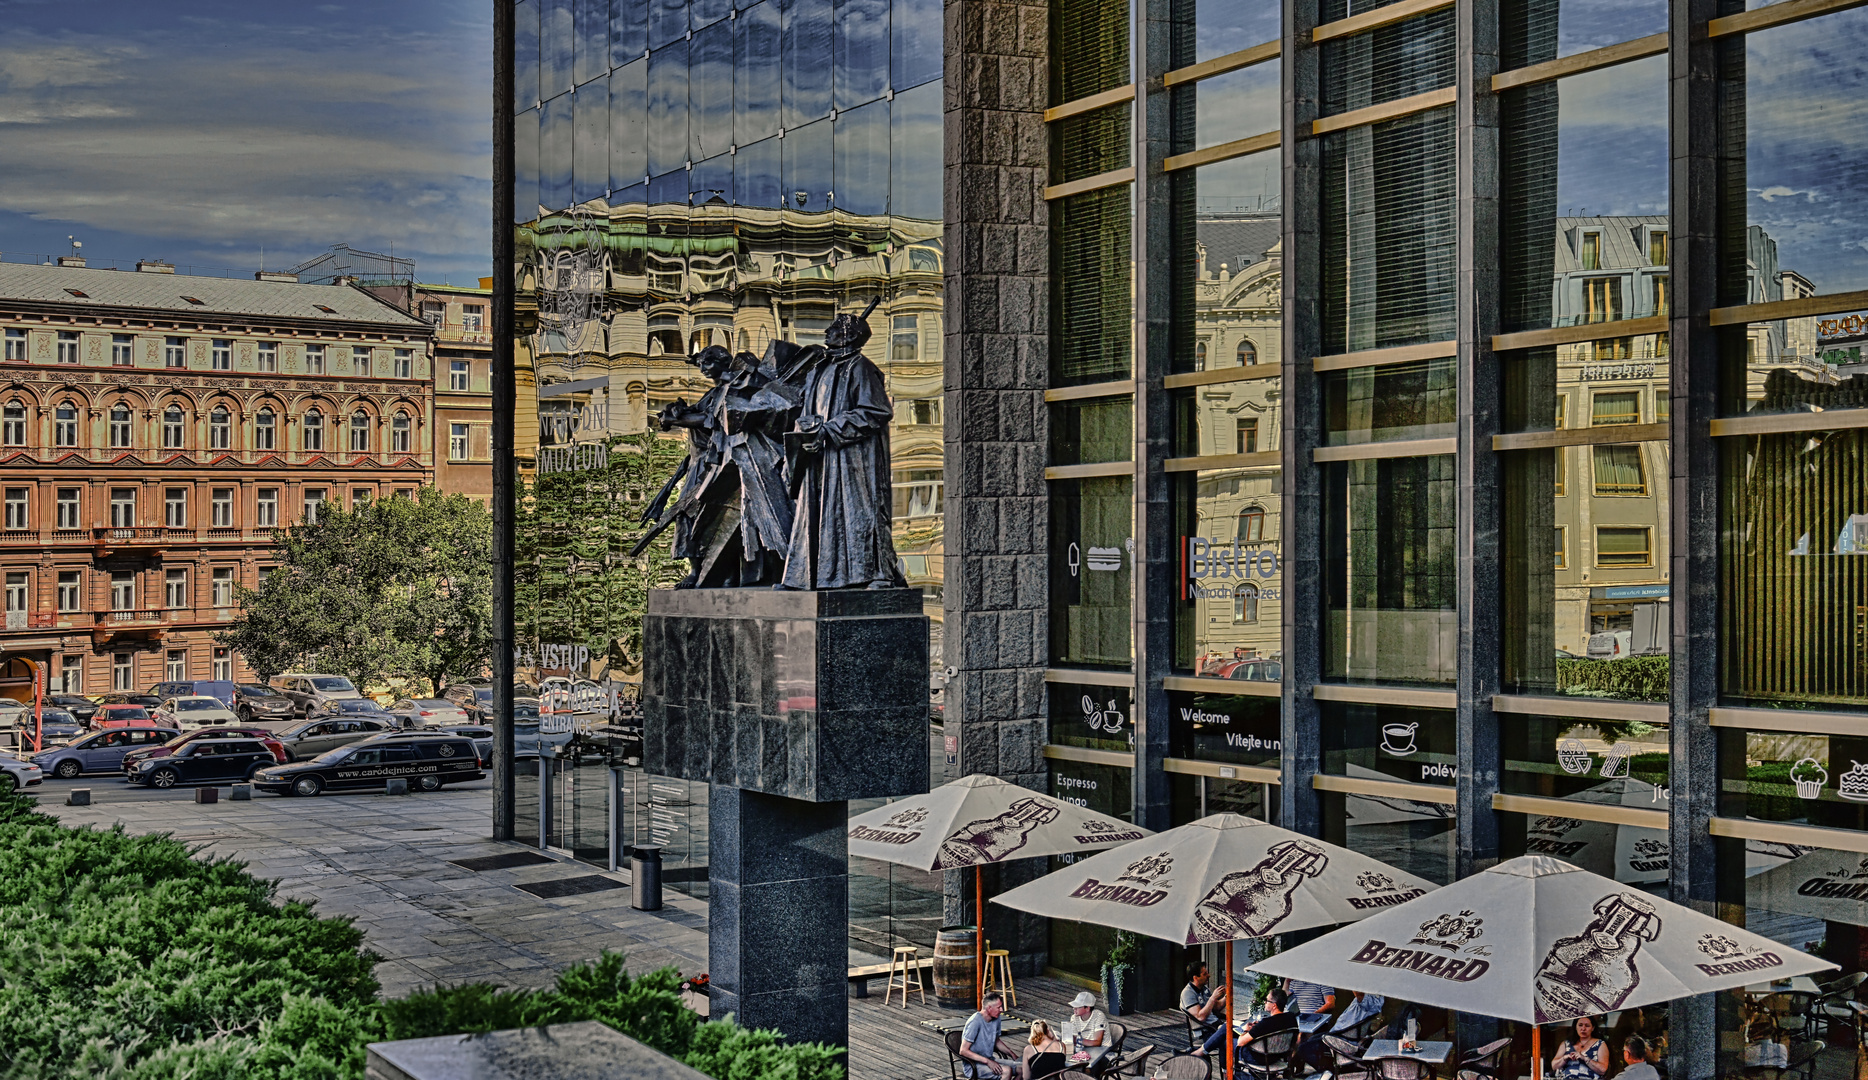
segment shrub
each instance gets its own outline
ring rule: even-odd
[[[1614,698],[1627,700],[1664,702],[1669,699],[1671,659],[1665,654],[1619,658],[1613,660],[1557,659],[1558,689],[1561,694]]]
[[[318,918],[303,902],[277,903],[274,883],[254,879],[237,861],[196,859],[186,846],[165,836],[65,827],[16,794],[0,797],[0,1075],[12,1080],[363,1080],[367,1043],[597,1020],[722,1080],[842,1080],[844,1069],[830,1046],[782,1044],[778,1032],[740,1029],[729,1017],[705,1025],[681,1001],[673,968],[631,977],[617,952],[565,970],[549,990],[508,990],[484,983],[437,987],[381,1002],[371,970],[378,957],[361,950],[362,936],[347,920]]]

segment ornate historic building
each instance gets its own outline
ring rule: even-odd
[[[5,509],[0,564],[5,589],[4,672],[0,694],[27,696],[33,660],[75,692],[139,689],[164,679],[248,678],[244,663],[211,639],[236,613],[234,585],[256,586],[269,558],[272,529],[316,513],[322,503],[404,495],[435,481],[433,327],[352,286],[300,285],[284,274],[247,280],[177,276],[164,264],[140,262],[135,271],[92,269],[66,258],[58,266],[0,265],[0,489]]]
[[[466,494],[484,503],[491,499],[491,396],[488,382],[492,348],[489,318],[490,280],[483,280],[480,287],[427,284],[372,285],[365,288],[433,327],[435,338],[433,370],[434,397],[433,450],[437,486],[445,491]]]

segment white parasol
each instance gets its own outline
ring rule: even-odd
[[[1231,973],[1231,942],[1283,932],[1359,920],[1423,895],[1436,886],[1359,853],[1237,814],[1216,814],[1164,832],[1120,851],[1100,854],[998,896],[995,902],[1040,915],[1114,927],[1186,945],[1225,943],[1228,980]],[[1232,1069],[1232,1040],[1228,1039],[1228,1076]]]
[[[1534,1054],[1539,1026],[1817,971],[1836,966],[1745,930],[1546,856],[1522,856],[1257,963],[1253,970],[1398,997],[1409,1001],[1533,1024]]]
[[[976,994],[983,996],[984,940],[983,891],[978,866],[1012,860],[1057,855],[1083,857],[1153,835],[1150,831],[1054,797],[1015,785],[996,777],[976,773],[945,784],[924,795],[901,799],[849,820],[848,854],[931,871],[975,867],[977,927]]]

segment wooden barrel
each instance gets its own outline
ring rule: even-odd
[[[976,932],[974,927],[950,927],[939,930],[933,961],[932,982],[939,1004],[945,1008],[976,1008],[975,986],[976,970]]]

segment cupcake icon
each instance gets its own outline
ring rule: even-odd
[[[1827,770],[1814,758],[1804,757],[1795,762],[1789,772],[1799,798],[1808,800],[1819,798],[1828,778]]]
[[[1574,738],[1561,740],[1557,748],[1557,757],[1560,767],[1567,773],[1573,775],[1581,775],[1588,772],[1592,763],[1591,756],[1582,742]]]

